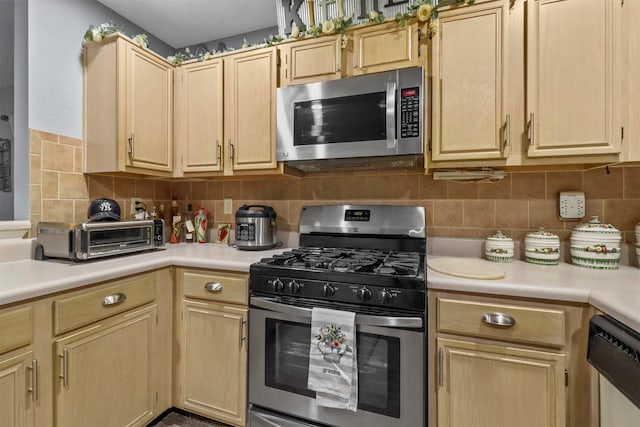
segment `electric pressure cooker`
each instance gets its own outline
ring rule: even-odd
[[[237,248],[243,250],[261,250],[270,249],[274,247],[278,244],[276,234],[277,230],[276,223],[276,212],[272,207],[261,205],[248,205],[244,204],[236,212],[236,225],[235,240]]]

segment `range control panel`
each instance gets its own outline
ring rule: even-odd
[[[400,90],[400,112],[401,116],[400,129],[400,134],[401,138],[418,137],[420,136],[420,96],[418,87],[406,88]]]

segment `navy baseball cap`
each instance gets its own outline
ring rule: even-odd
[[[96,199],[92,201],[88,210],[87,216],[90,222],[109,221],[120,221],[120,216],[121,212],[119,204],[114,199],[102,198],[100,199]]]

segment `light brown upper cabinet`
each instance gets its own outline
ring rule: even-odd
[[[478,4],[468,7],[453,7],[439,13],[437,32],[432,41],[433,72],[432,89],[432,161],[442,161],[480,159],[501,159],[508,155],[510,143],[509,131],[510,117],[506,109],[507,48],[509,0],[501,0]]]
[[[185,173],[210,172],[221,172],[223,168],[222,158],[224,141],[223,124],[224,99],[223,94],[223,58],[187,64],[177,68],[175,72],[175,132],[176,159],[175,176],[181,176]]]
[[[225,144],[224,167],[225,174],[232,174],[236,171],[273,169],[277,168],[276,155],[276,108],[277,62],[275,46],[231,55],[224,57],[224,133]]]
[[[624,84],[623,91],[623,117],[624,129],[623,146],[626,161],[640,162],[640,78],[640,50],[637,45],[640,38],[640,27],[638,23],[640,19],[640,1],[626,1],[623,6],[623,49],[623,56],[626,60],[623,79]]]
[[[85,153],[84,173],[123,172],[151,175],[170,176],[173,164],[173,65],[147,49],[140,47],[124,36],[115,35],[101,42],[90,42],[84,44],[84,129]]]
[[[316,39],[308,39],[284,43],[278,46],[281,64],[281,86],[287,86],[297,84],[336,79],[342,77],[341,69],[342,51],[340,34]]]
[[[367,26],[355,29],[351,34],[353,41],[352,75],[360,75],[416,66],[420,66],[419,51],[419,39],[418,24],[414,22],[401,28],[395,21],[383,24]]]
[[[277,78],[276,47],[270,47],[231,54],[214,59],[186,64],[176,69],[176,166],[174,176],[203,176],[232,175],[240,173],[277,173],[276,151],[275,102]]]
[[[526,112],[528,152],[528,157],[592,155],[612,154],[621,152],[620,83],[620,64],[621,2],[617,0],[528,0],[527,5],[527,38],[526,42],[527,74],[527,108]]]

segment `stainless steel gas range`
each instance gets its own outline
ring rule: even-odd
[[[425,394],[426,374],[424,358],[426,342],[425,215],[423,207],[377,205],[333,205],[303,207],[300,217],[300,247],[260,261],[250,267],[249,376],[250,427],[299,426],[321,426],[378,427],[421,426],[425,424]],[[315,392],[307,388],[312,311],[315,306],[355,313],[358,381],[358,403],[356,412],[317,405]]]

